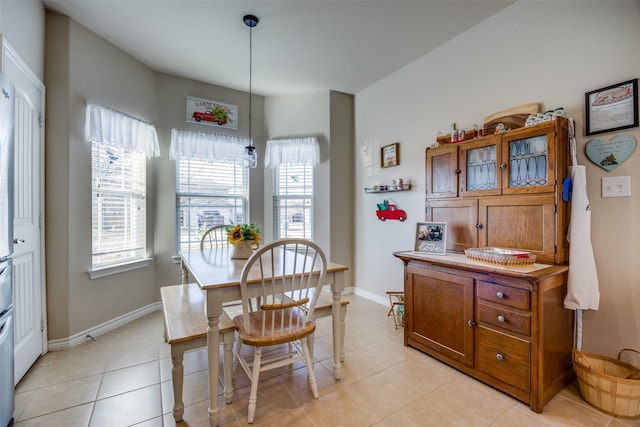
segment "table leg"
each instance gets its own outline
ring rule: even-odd
[[[235,332],[228,332],[223,335],[223,340],[224,356],[223,360],[224,382],[224,395],[225,401],[228,405],[232,402],[233,394],[233,384],[232,380],[233,372],[233,344],[235,340]]]
[[[189,283],[189,271],[187,267],[185,266],[184,262],[181,261],[181,263],[182,277],[181,275],[182,284],[186,284]]]
[[[211,427],[217,426],[219,412],[218,389],[219,373],[218,369],[219,363],[219,329],[218,325],[220,312],[213,313],[212,310],[206,314],[208,319],[207,341],[209,388],[209,403],[208,414]],[[206,306],[209,307],[209,302]]]
[[[334,289],[332,289],[333,298],[332,311],[333,335],[333,339],[334,361],[333,360],[334,378],[337,380],[341,379],[342,375],[342,365],[341,361],[342,345],[343,341],[341,335],[342,335],[341,318],[342,320],[341,312],[342,308],[341,301],[341,292]]]

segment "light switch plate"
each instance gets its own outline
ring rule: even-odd
[[[630,176],[619,176],[615,177],[602,177],[602,198],[613,197],[631,197],[630,186]]]

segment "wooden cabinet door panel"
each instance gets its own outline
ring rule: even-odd
[[[437,198],[458,197],[458,178],[460,172],[458,168],[458,147],[454,145],[449,146],[439,147],[435,149],[427,149],[426,160],[426,174],[427,194],[428,198]]]
[[[500,247],[531,252],[537,256],[537,262],[548,262],[553,263],[555,259],[555,243],[556,235],[555,212],[555,200],[553,195],[547,196],[528,196],[492,197],[479,199],[478,220],[480,225],[478,241],[481,247]]]
[[[469,326],[469,321],[473,320],[474,310],[474,282],[471,278],[408,266],[407,271],[407,284],[409,288],[409,293],[405,288],[405,299],[406,313],[411,339],[448,357],[458,362],[473,367],[474,332],[473,327]]]
[[[457,199],[445,201],[443,200],[427,201],[426,220],[436,222],[447,222],[446,250],[455,251],[462,252],[466,249],[477,247],[478,241],[478,234],[476,229],[477,219],[477,200],[473,199]]]

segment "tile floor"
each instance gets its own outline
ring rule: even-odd
[[[346,355],[343,380],[335,381],[332,376],[330,318],[319,319],[316,338],[315,357],[320,399],[312,399],[306,385],[306,370],[285,368],[270,373],[270,378],[260,382],[255,425],[264,426],[520,426],[600,426],[617,427],[640,426],[640,421],[621,420],[596,411],[581,399],[575,383],[564,389],[545,406],[543,414],[535,414],[525,405],[413,349],[403,346],[402,329],[395,330],[392,318],[386,318],[387,307],[354,295],[346,295],[349,300],[345,341]],[[171,360],[169,346],[163,342],[162,313],[158,311],[69,350],[48,353],[37,362],[17,386],[15,419],[17,427],[46,426],[97,426],[113,427],[134,425],[142,427],[176,426],[172,414]],[[201,349],[185,354],[184,419],[177,426],[192,427],[207,426],[208,395],[205,350]],[[246,425],[248,390],[248,381],[239,368],[234,378],[236,390],[233,404],[221,404],[220,426]]]

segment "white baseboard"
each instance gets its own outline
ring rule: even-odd
[[[117,328],[147,315],[151,313],[162,309],[162,302],[156,302],[124,315],[76,334],[70,337],[48,341],[48,351],[57,351],[71,348],[87,340],[91,337],[95,338]],[[383,305],[388,305],[388,300],[376,294],[353,287],[348,287],[343,291],[343,295],[354,294]]]
[[[54,351],[68,349],[82,343],[91,337],[95,338],[112,330],[138,319],[147,315],[155,311],[162,310],[162,302],[156,302],[101,324],[67,338],[52,340],[48,341],[48,351]]]
[[[380,304],[383,305],[388,306],[389,302],[388,298],[384,297],[368,291],[357,288],[351,288],[354,290],[350,293],[353,293],[358,296],[360,296],[367,299]]]

